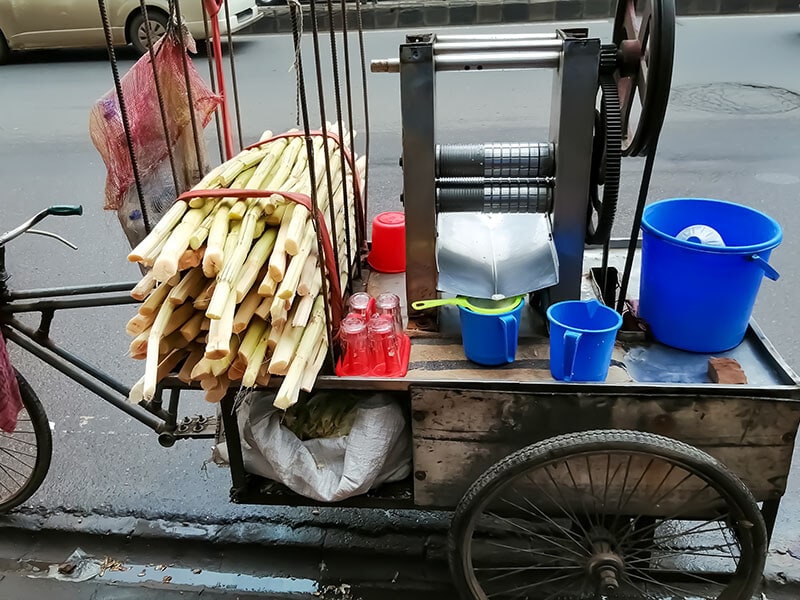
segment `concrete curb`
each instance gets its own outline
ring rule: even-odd
[[[550,21],[604,19],[614,15],[617,0],[380,0],[376,2],[362,2],[362,20],[365,29],[381,29],[481,25]],[[791,13],[800,11],[800,0],[676,0],[676,9],[679,16]],[[241,33],[250,34],[283,33],[292,31],[288,6],[261,7],[265,17]],[[318,20],[320,29],[324,32],[329,27],[328,16],[319,8]],[[333,17],[336,28],[341,29],[341,11],[336,4]],[[349,28],[355,28],[355,11],[350,9]],[[304,18],[304,31],[311,31],[310,17],[306,14]]]
[[[218,545],[247,545],[267,547],[271,549],[309,549],[357,555],[367,555],[392,559],[409,558],[446,563],[447,518],[427,518],[396,521],[390,517],[377,525],[373,519],[365,526],[347,526],[339,519],[321,515],[318,523],[302,520],[295,522],[268,518],[197,523],[169,518],[154,518],[61,512],[45,514],[24,511],[0,516],[0,532],[13,530],[34,533],[109,536],[127,539],[200,542]],[[800,598],[800,571],[797,558],[785,551],[772,551],[767,561],[764,590],[767,598]]]
[[[374,522],[364,527],[347,526],[321,516],[319,523],[304,521],[289,523],[282,520],[260,519],[197,523],[169,518],[149,518],[95,514],[77,514],[62,512],[47,514],[17,512],[7,515],[0,515],[0,531],[7,530],[83,535],[112,536],[130,539],[159,540],[163,539],[193,541],[224,545],[244,544],[277,548],[307,548],[390,557],[409,557],[446,561],[446,528],[431,522],[415,528],[389,525],[376,527]]]

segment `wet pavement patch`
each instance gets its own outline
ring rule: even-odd
[[[768,115],[786,113],[800,108],[800,94],[784,88],[765,85],[729,82],[677,86],[673,88],[670,103],[673,107],[698,110],[712,113],[742,115]]]

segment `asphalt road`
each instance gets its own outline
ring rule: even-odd
[[[766,333],[793,367],[800,365],[800,348],[795,335],[800,323],[796,300],[800,287],[800,269],[792,257],[799,251],[800,149],[800,73],[795,62],[800,48],[800,16],[683,19],[679,20],[673,100],[666,120],[650,199],[683,196],[716,197],[745,203],[768,212],[782,223],[786,239],[772,259],[783,278],[777,283],[765,281],[755,313]],[[22,238],[8,252],[13,287],[34,287],[135,279],[138,271],[125,260],[127,246],[114,214],[101,211],[105,169],[86,132],[90,105],[111,86],[111,74],[103,51],[28,54],[0,71],[0,171],[4,188],[0,229],[7,229],[41,207],[56,203],[82,203],[87,211],[83,218],[52,219],[47,226],[80,244],[77,253],[39,237]],[[210,445],[200,442],[181,443],[169,451],[159,447],[153,433],[35,360],[14,352],[15,361],[42,397],[54,426],[54,459],[48,480],[28,505],[45,510],[89,510],[154,517],[172,514],[188,521],[261,515],[282,515],[287,519],[310,518],[309,511],[235,506],[227,504],[228,472],[206,464]],[[546,139],[552,74],[511,72],[442,75],[438,96],[441,141],[518,141]],[[242,38],[235,44],[245,142],[254,141],[263,129],[282,130],[294,125],[294,79],[289,70],[293,57],[288,36]],[[399,207],[400,173],[397,162],[400,151],[399,81],[396,75],[369,75],[372,136],[370,197],[372,212]],[[139,377],[143,365],[126,358],[128,341],[122,329],[131,309],[122,307],[100,311],[78,310],[57,319],[56,338],[129,384]],[[799,546],[800,482],[793,475],[775,545],[784,550]],[[617,233],[626,235],[642,161],[625,160],[622,205]],[[397,30],[367,33],[368,58],[394,57],[404,34]],[[591,23],[592,33],[609,40],[609,23]],[[553,24],[537,24],[529,30],[552,31]],[[132,55],[123,53],[122,70],[132,65]],[[333,102],[328,99],[328,119],[334,120]],[[361,111],[357,109],[356,126],[361,129]],[[206,73],[204,58],[197,65]]]

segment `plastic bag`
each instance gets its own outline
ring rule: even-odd
[[[198,130],[199,158],[195,147],[183,60],[186,50],[177,33],[169,33],[155,44],[155,61],[169,136],[172,146],[180,194],[198,182],[206,168],[205,145],[202,131],[222,99],[209,89],[188,57],[188,78]],[[154,225],[176,197],[150,54],[145,54],[121,79],[122,93],[125,100],[133,147],[150,223]],[[90,135],[107,168],[104,209],[117,211],[122,225],[132,245],[144,236],[141,210],[116,91],[112,88],[92,107],[89,123]]]
[[[301,440],[282,423],[285,414],[271,405],[274,395],[261,392],[251,392],[244,398],[237,412],[245,470],[281,483],[296,493],[323,502],[335,502],[364,493],[381,484],[406,478],[411,473],[411,452],[410,433],[401,407],[386,394],[377,394],[358,402],[348,436]],[[215,461],[227,463],[229,454],[225,441],[221,441],[215,448]],[[319,402],[346,392],[320,392],[313,397]]]

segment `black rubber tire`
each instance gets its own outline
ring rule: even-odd
[[[472,593],[467,571],[470,567],[466,553],[461,552],[469,542],[466,538],[473,518],[479,513],[494,491],[516,476],[539,463],[545,463],[577,453],[596,451],[627,451],[651,454],[683,463],[715,484],[728,502],[742,509],[741,518],[753,524],[748,531],[752,538],[752,543],[755,553],[744,580],[733,595],[726,589],[726,600],[750,600],[761,582],[768,547],[766,526],[755,499],[745,484],[719,461],[697,448],[670,438],[643,432],[619,430],[598,430],[561,435],[532,445],[515,452],[491,467],[470,487],[456,509],[448,535],[448,557],[452,580],[463,600],[476,600],[480,597]]]
[[[0,65],[7,64],[10,58],[10,50],[6,40],[2,31],[0,29]]]
[[[139,39],[138,32],[145,20],[142,12],[138,12],[130,18],[126,32],[127,39],[140,56],[148,53],[148,47]],[[148,7],[147,14],[148,20],[166,30],[169,22],[168,16],[158,9],[152,7]]]
[[[30,476],[25,485],[14,495],[4,500],[0,497],[0,515],[20,505],[32,496],[42,484],[46,476],[50,466],[52,455],[52,437],[48,419],[44,409],[35,392],[24,378],[15,370],[24,407],[30,417],[35,434],[37,445],[36,460]]]

